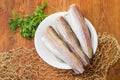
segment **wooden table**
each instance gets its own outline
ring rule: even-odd
[[[112,34],[120,41],[120,33],[119,29],[120,25],[120,0],[46,0],[48,4],[56,8],[58,10],[56,10],[49,8],[45,10],[45,12],[51,14],[55,12],[62,11],[66,11],[69,7],[70,4],[75,3],[78,5],[82,12],[84,16],[90,20],[94,26],[98,33],[99,32],[106,32]],[[20,33],[18,31],[16,32],[12,32],[9,27],[8,23],[8,19],[12,17],[12,13],[16,12],[20,14],[21,15],[28,14],[32,14],[38,4],[39,6],[43,3],[42,0],[0,0],[0,38],[1,36],[0,45],[0,52],[7,51],[14,48],[22,46],[25,47],[29,48],[34,47],[34,41],[33,39],[29,40],[24,39],[26,38],[21,37]],[[109,70],[108,77],[109,80],[120,80],[120,60],[116,65]]]

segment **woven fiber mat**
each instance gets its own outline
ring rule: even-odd
[[[74,75],[74,72],[71,70],[63,70],[57,69],[51,66],[46,63],[39,57],[34,48],[30,49],[24,48],[19,48],[11,50],[7,52],[4,52],[0,53],[0,80],[106,80],[107,76],[108,69],[117,62],[120,57],[120,47],[117,41],[113,36],[102,33],[104,34],[98,34],[99,41],[98,48],[95,55],[94,55],[93,59],[91,63],[91,67],[82,74],[80,75]]]

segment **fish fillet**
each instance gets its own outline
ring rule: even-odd
[[[84,52],[91,60],[92,56],[92,46],[89,32],[87,24],[86,24],[83,16],[78,8],[75,4],[72,4],[69,9],[68,11],[68,15],[70,20],[66,19],[68,20],[73,31],[77,37]]]
[[[90,64],[89,59],[86,55],[86,53],[85,55],[81,49],[80,44],[79,46],[79,41],[77,39],[75,35],[71,29],[69,25],[66,21],[61,15],[60,17],[58,17],[56,21],[57,27],[57,31],[58,33],[65,42],[65,44],[66,42],[69,48],[70,48],[73,53],[75,53],[75,54],[82,62],[85,66],[91,65]]]
[[[48,27],[47,28],[42,38],[42,40],[47,48],[55,55],[60,58],[62,59],[60,60],[62,60],[70,66],[71,66],[73,70],[74,70],[76,74],[79,74],[84,72],[84,68],[82,62],[80,62],[80,60],[73,54],[75,53],[70,52],[70,51],[66,45],[58,36],[54,29],[50,26]]]

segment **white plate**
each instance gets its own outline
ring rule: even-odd
[[[34,41],[35,47],[37,51],[37,52],[42,59],[50,65],[57,68],[62,69],[71,69],[71,67],[65,63],[60,61],[60,60],[55,57],[45,46],[41,39],[41,38],[43,34],[43,33],[48,26],[50,25],[54,27],[55,28],[56,27],[55,20],[58,16],[61,16],[66,14],[68,12],[57,12],[59,13],[55,13],[49,16],[42,21],[39,25],[36,31]],[[90,22],[90,21],[85,18],[85,20],[89,28],[91,35],[92,45],[93,49],[93,53],[95,53],[97,48],[98,43],[98,39],[97,34],[93,26]]]

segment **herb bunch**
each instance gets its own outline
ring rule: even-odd
[[[35,32],[40,22],[41,22],[49,15],[45,14],[43,13],[45,12],[43,12],[46,7],[47,7],[47,3],[45,1],[43,5],[44,6],[38,7],[37,5],[36,10],[33,15],[26,15],[25,18],[20,17],[16,12],[13,16],[15,17],[13,19],[9,19],[8,22],[10,26],[10,29],[15,32],[17,28],[21,28],[21,32],[20,30],[22,36],[28,39],[32,38],[33,36],[34,38]]]

